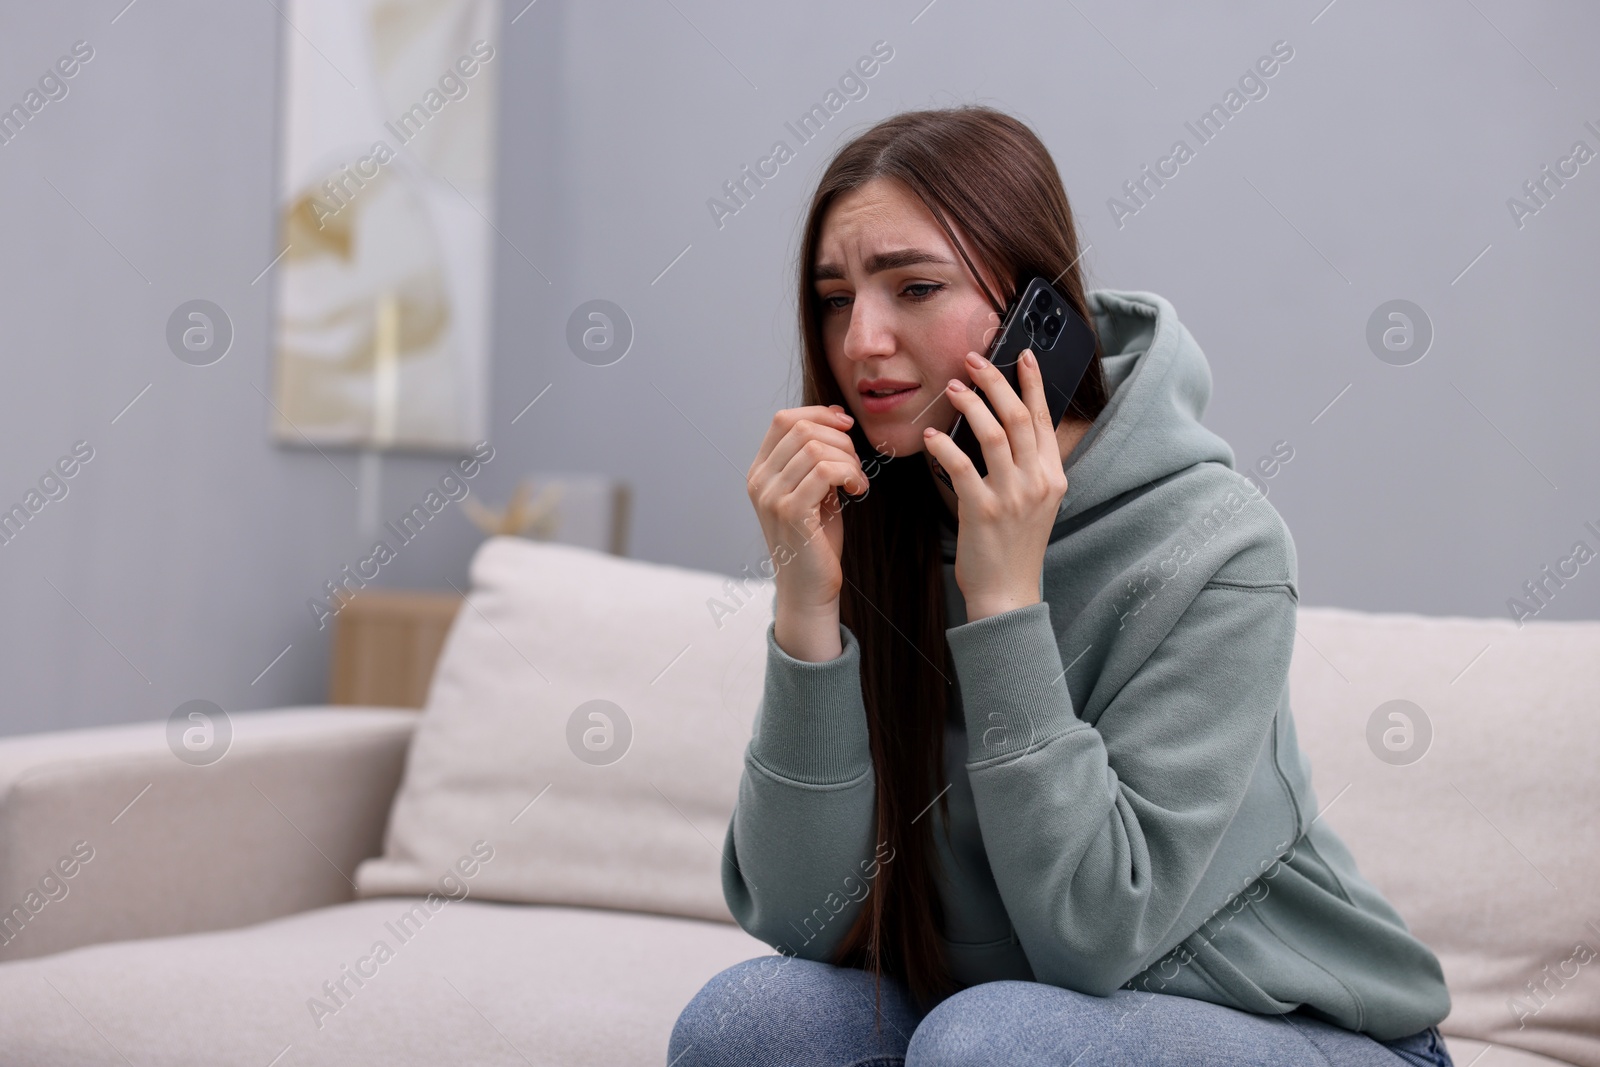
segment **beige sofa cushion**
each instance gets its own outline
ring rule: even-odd
[[[1446,1036],[1445,1043],[1455,1067],[1568,1067],[1565,1062],[1504,1046],[1494,1045],[1464,1037]]]
[[[1600,622],[1515,622],[1302,608],[1291,676],[1293,705],[1301,742],[1312,760],[1318,800],[1367,875],[1441,959],[1454,1007],[1440,1030],[1592,1067],[1600,1067],[1600,857],[1595,828],[1600,821]],[[1415,729],[1410,752],[1386,749],[1381,733],[1392,728],[1391,744],[1404,746],[1404,722],[1384,718],[1369,745],[1369,721],[1379,706],[1398,698],[1419,706],[1433,733],[1420,760],[1389,763],[1424,751]],[[1480,1067],[1509,1061],[1497,1050],[1486,1055]]]
[[[390,819],[383,855],[360,866],[356,879],[361,895],[428,892],[481,839],[497,852],[472,883],[480,899],[609,907],[732,922],[720,889],[721,851],[764,678],[766,629],[771,619],[773,585],[621,558],[575,547],[500,536],[485,542],[472,561],[472,589],[447,638]]]
[[[287,1050],[278,1067],[420,1067],[443,1063],[549,1064],[660,1067],[675,1018],[704,982],[727,966],[771,951],[735,926],[595,910],[452,902],[412,931],[414,899],[381,898],[312,911],[236,931],[109,944],[0,966],[0,1039],[6,1062],[40,1067],[126,1067],[126,1062],[182,1067],[262,1067]],[[1561,1067],[1560,1061],[1453,1036],[1446,1042],[1458,1067]],[[395,952],[359,987],[344,976],[383,938]],[[307,1002],[327,999],[321,983],[343,979],[351,994],[330,1014],[312,1011]],[[389,928],[408,915],[407,942],[401,944]]]
[[[381,898],[328,907],[234,931],[115,943],[0,966],[0,1062],[35,1067],[127,1067],[127,1063],[185,1067],[430,1067],[442,1064],[561,1064],[570,1067],[661,1067],[676,1016],[705,982],[727,966],[772,951],[732,925],[595,910],[482,903],[472,899],[443,904],[424,920],[414,917],[417,898]],[[335,1004],[322,987],[343,980],[346,990]],[[372,947],[381,939],[391,947],[389,959],[376,961]],[[370,975],[358,986],[347,974],[358,967]]]

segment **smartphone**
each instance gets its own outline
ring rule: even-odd
[[[1052,424],[1058,425],[1094,355],[1096,340],[1094,332],[1053,285],[1041,276],[1034,276],[1024,285],[1009,308],[986,356],[999,369],[1020,397],[1018,362],[1023,351],[1031,348],[1038,362]],[[981,477],[988,473],[981,445],[964,416],[958,413],[949,434],[969,457]],[[936,459],[931,463],[935,474],[953,491],[952,479]],[[984,402],[994,410],[985,396]]]

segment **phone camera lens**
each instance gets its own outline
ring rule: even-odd
[[[1033,302],[1032,309],[1037,312],[1042,313],[1050,306],[1051,301],[1048,293],[1042,291],[1037,294]]]
[[[1030,335],[1037,333],[1041,325],[1041,321],[1039,315],[1034,311],[1030,310],[1024,317],[1024,323]]]

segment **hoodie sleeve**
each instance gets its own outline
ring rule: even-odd
[[[1079,718],[1063,678],[1062,655],[1044,602],[948,629],[968,727],[968,772],[981,831],[999,891],[1038,980],[1084,993],[1108,995],[1140,971],[1164,942],[1199,884],[1241,803],[1285,692],[1295,630],[1295,600],[1288,586],[1214,583],[1204,585],[1173,627],[1090,726]]]
[[[826,960],[854,921],[878,871],[878,864],[893,859],[873,847],[875,786],[860,678],[860,647],[851,630],[840,624],[842,655],[818,664],[789,656],[775,641],[775,624],[768,623],[765,682],[753,739],[747,748],[737,800],[725,840],[722,878],[725,900],[736,921],[749,934],[785,952],[816,960]]]

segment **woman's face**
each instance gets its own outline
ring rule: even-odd
[[[1000,321],[943,230],[919,198],[898,181],[879,178],[837,197],[827,210],[820,230],[813,281],[822,311],[822,336],[828,363],[867,441],[883,455],[901,456],[924,451],[924,427],[948,431],[958,411],[945,393],[950,378],[973,382],[963,360],[969,351],[985,351],[988,333]],[[1002,300],[1006,296],[968,246],[991,289]],[[870,393],[896,390],[882,399]]]

